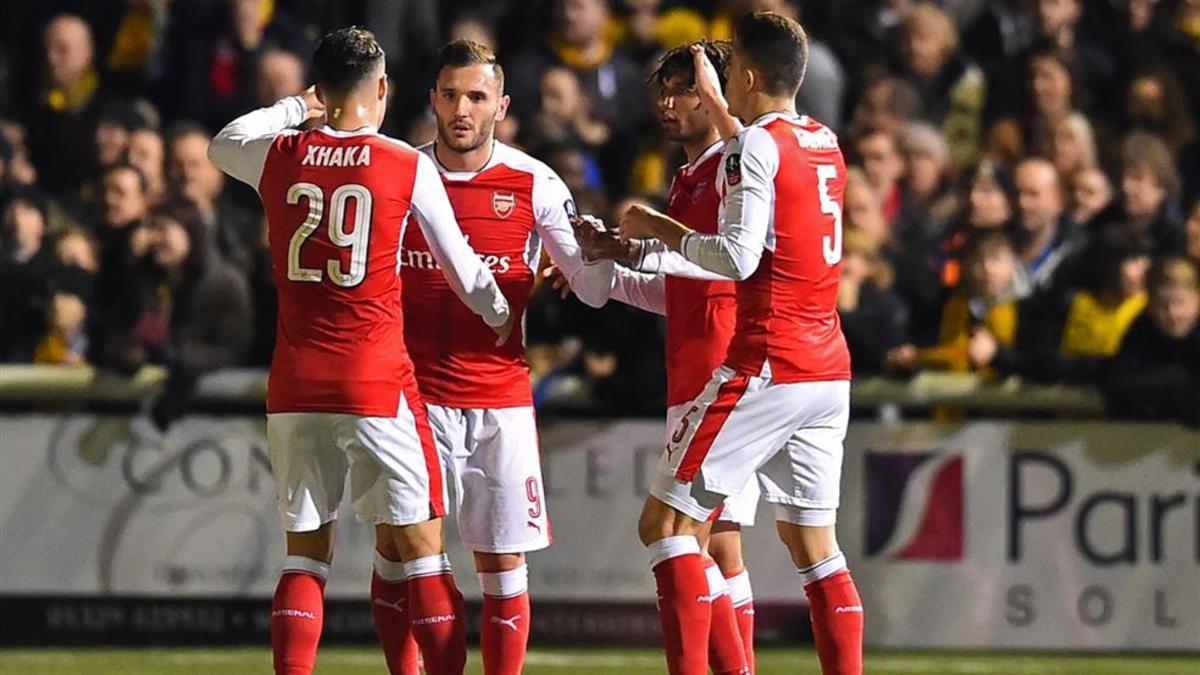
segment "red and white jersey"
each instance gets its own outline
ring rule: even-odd
[[[288,129],[304,121],[305,109],[301,98],[289,98],[241,117],[226,126],[210,143],[209,156],[223,171],[257,189],[266,212],[273,269],[279,299],[277,337],[268,386],[267,412],[325,412],[387,417],[396,416],[404,387],[412,384],[413,370],[404,342],[400,270],[401,242],[410,212],[431,245],[426,248],[445,271],[449,285],[473,310],[472,318],[481,330],[488,330],[480,316],[490,325],[502,325],[510,311],[494,279],[463,239],[433,162],[410,146],[381,135],[369,127],[353,131]]]
[[[481,170],[473,172],[451,171],[437,164],[460,228],[485,266],[494,274],[515,315],[522,317],[533,285],[542,246],[569,281],[575,294],[588,305],[602,306],[612,285],[612,261],[583,262],[570,221],[576,210],[568,188],[547,165],[514,148],[495,141],[492,155]],[[495,335],[455,301],[421,232],[411,229],[405,238],[402,268],[406,342],[414,361],[419,389],[427,403],[458,408],[505,408],[532,405],[532,393],[523,340],[523,321],[514,326],[512,338],[503,346],[495,347]],[[419,148],[436,163],[435,143]]]
[[[725,363],[738,372],[755,376],[766,373],[777,383],[850,379],[850,359],[837,311],[837,294],[841,262],[842,206],[846,175],[845,166],[835,133],[810,117],[770,113],[741,131],[725,148],[717,181],[721,199],[718,234],[690,233],[681,242],[682,257],[709,271],[737,280],[737,323]]]

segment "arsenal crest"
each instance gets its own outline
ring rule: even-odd
[[[515,209],[515,195],[511,192],[494,192],[492,202],[494,213],[500,218],[507,218],[511,216]]]

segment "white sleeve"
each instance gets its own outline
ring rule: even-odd
[[[610,260],[584,261],[570,221],[571,216],[576,212],[570,191],[556,174],[547,169],[535,173],[532,196],[535,226],[550,259],[567,279],[573,292],[583,303],[593,307],[602,307],[608,299],[612,287],[614,263]]]
[[[208,148],[208,157],[217,167],[234,178],[249,185],[257,190],[267,154],[276,137],[281,133],[304,122],[307,110],[302,98],[294,96],[281,99],[271,106],[258,109],[237,118],[224,127],[211,141]]]
[[[433,161],[424,152],[419,155],[412,195],[411,210],[429,246],[430,251],[452,288],[462,301],[490,326],[500,326],[507,320],[510,312],[509,306],[493,276],[470,247],[462,234],[443,184]]]
[[[661,315],[666,315],[665,284],[665,278],[661,276],[645,274],[629,270],[618,266],[615,270],[611,298],[646,311]]]
[[[715,272],[707,270],[686,259],[678,252],[672,250],[658,239],[642,241],[640,255],[633,267],[638,270],[653,275],[665,275],[711,281],[730,281],[732,277],[724,276]]]
[[[691,233],[682,238],[681,247],[683,257],[705,269],[739,280],[747,279],[758,268],[773,216],[774,180],[779,164],[778,150],[769,133],[761,127],[751,126],[742,131],[726,146],[719,175],[723,191],[718,235]]]

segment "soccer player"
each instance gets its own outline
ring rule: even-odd
[[[444,553],[441,525],[446,506],[442,469],[404,340],[399,267],[404,226],[412,215],[453,292],[505,340],[512,329],[512,314],[497,282],[463,238],[432,160],[412,147],[377,133],[385,113],[388,88],[382,49],[369,31],[350,27],[326,34],[314,52],[316,88],[240,117],[224,128],[210,144],[210,158],[230,175],[256,188],[265,208],[279,300],[278,336],[270,373],[267,401],[268,448],[277,487],[277,503],[287,534],[287,555],[270,616],[276,674],[299,675],[312,672],[322,625],[324,584],[333,552],[333,528],[348,471],[352,504],[359,520],[375,524],[380,548],[393,563],[375,569],[384,578],[407,578],[406,597],[393,600],[406,606],[430,674],[462,674],[466,659],[463,605]],[[295,130],[303,122],[323,117],[328,125],[306,131]]]
[[[481,635],[484,672],[490,675],[520,674],[531,624],[525,553],[550,546],[551,536],[544,496],[532,393],[519,320],[510,341],[499,347],[470,312],[452,302],[452,290],[438,271],[424,234],[411,229],[405,238],[402,270],[406,341],[416,367],[417,382],[428,409],[434,437],[455,486],[457,524],[464,544],[473,552],[484,596]],[[612,261],[583,262],[570,220],[576,216],[571,193],[555,173],[543,163],[494,139],[494,125],[505,117],[510,98],[504,94],[504,74],[492,50],[480,44],[461,39],[443,46],[437,59],[437,79],[429,97],[439,127],[436,140],[420,149],[437,164],[463,233],[497,279],[516,317],[521,317],[531,292],[542,245],[585,303],[600,307],[607,300],[612,280]]]
[[[674,432],[691,401],[701,393],[714,370],[723,363],[736,320],[735,286],[732,280],[694,266],[655,242],[634,242],[623,246],[613,233],[580,226],[579,240],[587,258],[613,258],[652,274],[634,274],[618,268],[611,297],[666,317],[667,429]],[[715,120],[701,103],[696,66],[712,68],[712,76],[722,88],[729,52],[729,43],[705,41],[675,48],[662,56],[650,79],[655,95],[659,123],[668,139],[680,144],[689,162],[673,175],[666,214],[702,233],[716,233],[719,202],[716,180],[724,146],[723,135],[736,133],[741,124],[728,115]],[[738,495],[727,498],[710,534],[706,529],[698,533],[715,565],[706,560],[713,619],[709,639],[709,661],[714,673],[741,673],[753,669],[753,599],[749,576],[742,559],[740,527],[753,525],[759,492],[757,482],[752,478]],[[565,285],[566,279],[555,278],[555,288]]]
[[[711,513],[756,473],[766,501],[776,505],[777,529],[801,576],[810,603],[814,635],[824,673],[862,673],[862,606],[834,535],[843,443],[849,412],[850,360],[835,307],[841,258],[841,205],[846,172],[835,134],[818,122],[795,112],[794,99],[804,73],[808,43],[800,24],[772,13],[746,14],[736,25],[728,73],[728,105],[717,96],[701,96],[714,118],[728,111],[748,124],[724,149],[717,180],[721,198],[718,233],[705,235],[649,208],[634,206],[620,219],[622,239],[657,239],[690,263],[736,280],[736,324],[725,361],[687,408],[674,429],[638,526],[640,536],[651,552],[670,672],[690,674],[705,672],[704,635],[708,632],[707,583],[697,537]]]

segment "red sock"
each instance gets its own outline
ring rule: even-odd
[[[377,574],[373,574],[371,586],[372,612],[376,629],[389,671],[390,675],[420,675],[419,651],[413,633],[408,610],[408,584],[404,580],[392,582],[386,581]]]
[[[275,589],[270,622],[270,630],[273,653],[275,675],[310,675],[314,667],[323,623],[324,579],[308,572],[285,568]]]
[[[466,635],[463,597],[457,588],[452,574],[447,570],[440,573],[423,575],[415,574],[411,567],[413,563],[421,563],[429,558],[421,558],[405,564],[410,573],[408,584],[408,600],[413,634],[420,648],[428,675],[462,675],[466,661]]]
[[[481,634],[482,655],[485,675],[520,675],[524,663],[530,627],[530,605],[528,592],[510,597],[500,598],[484,595]]]
[[[746,663],[751,673],[755,673],[754,642],[754,618],[755,614],[753,596],[748,571],[744,569],[738,573],[725,578],[730,587],[730,596],[744,651]]]
[[[709,638],[709,660],[714,675],[743,675],[749,672],[745,657],[742,641],[727,583],[713,559],[705,558],[709,594],[712,598],[712,614]]]
[[[662,539],[651,546],[657,564],[653,566],[658,595],[658,604],[669,671],[672,675],[706,675],[708,664],[708,637],[712,615],[711,603],[703,560],[694,537],[677,536]]]
[[[831,575],[806,585],[805,591],[809,601],[814,639],[824,675],[861,675],[863,668],[862,649],[864,622],[861,600],[848,570],[844,569]]]

